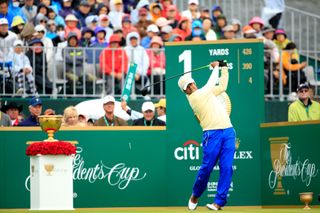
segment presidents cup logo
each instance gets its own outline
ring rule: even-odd
[[[183,147],[179,147],[175,149],[174,153],[174,157],[178,160],[199,160],[199,148],[200,144],[197,142],[193,140],[189,140],[183,144]]]
[[[273,169],[269,174],[269,185],[270,189],[274,189],[273,195],[285,195],[287,194],[283,187],[282,182],[282,177],[291,177],[295,180],[298,178],[300,178],[302,182],[308,187],[311,183],[313,178],[315,178],[318,174],[318,170],[315,163],[312,163],[309,159],[301,160],[298,156],[298,160],[293,160],[291,152],[292,146],[289,142],[289,137],[280,137],[278,138],[269,138],[270,146],[271,161]]]
[[[77,153],[74,159],[73,166],[73,180],[82,181],[86,181],[90,183],[94,183],[97,181],[105,181],[106,185],[114,186],[121,190],[125,190],[131,183],[143,180],[147,176],[146,172],[141,171],[139,167],[132,167],[128,166],[124,163],[121,162],[117,164],[113,165],[108,165],[101,161],[89,167],[85,164],[85,159],[81,155],[83,148],[77,145]],[[28,191],[30,191],[30,176],[28,176],[25,182],[25,186]],[[49,164],[45,168],[49,175],[50,175],[55,166],[48,166]],[[33,173],[34,167],[31,167]]]

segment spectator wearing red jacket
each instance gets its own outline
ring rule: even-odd
[[[106,85],[106,92],[107,94],[111,94],[113,92],[117,94],[121,94],[122,82],[124,82],[124,76],[127,72],[128,64],[128,58],[126,53],[127,52],[120,48],[120,43],[121,39],[118,35],[114,34],[110,37],[109,44],[109,46],[102,51],[100,55],[100,63],[101,73],[103,73],[106,77],[107,82]],[[114,88],[111,86],[115,86]],[[113,83],[114,80],[114,85]]]

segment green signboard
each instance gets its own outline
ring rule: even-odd
[[[299,193],[306,192],[311,192],[315,193],[314,200],[316,200],[316,196],[320,193],[320,166],[319,149],[320,151],[319,137],[320,121],[315,122],[293,123],[286,123],[278,125],[270,124],[263,124],[261,130],[261,148],[263,154],[261,160],[261,165],[262,171],[261,175],[262,179],[261,185],[262,189],[262,205],[301,205],[299,198]]]

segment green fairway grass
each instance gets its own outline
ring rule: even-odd
[[[5,209],[0,209],[0,213],[23,213],[27,212],[44,213],[106,213],[118,212],[125,213],[135,213],[139,212],[146,213],[163,212],[176,213],[180,213],[191,212],[185,207],[172,207],[168,208],[162,207],[156,207],[154,208],[118,208],[96,209],[77,209],[73,211],[32,211],[25,209],[11,209],[13,210]],[[300,213],[304,212],[309,213],[320,213],[320,209],[319,206],[315,207],[310,210],[303,210],[301,205],[301,208],[297,207],[293,208],[270,208],[248,207],[225,207],[221,213],[235,212],[240,213]],[[198,207],[196,211],[192,212],[213,212],[215,211],[210,211],[204,207]]]

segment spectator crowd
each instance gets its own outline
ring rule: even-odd
[[[281,15],[277,15],[271,18],[269,22],[257,16],[252,17],[249,23],[242,23],[236,19],[228,20],[220,6],[215,5],[211,8],[199,4],[199,0],[188,0],[188,8],[180,12],[172,0],[149,1],[145,0],[71,0],[0,0],[0,69],[6,71],[6,78],[12,78],[7,84],[16,84],[14,93],[49,94],[53,92],[53,79],[63,76],[70,85],[84,84],[103,78],[106,94],[120,94],[129,64],[133,62],[138,65],[135,78],[136,92],[143,86],[163,78],[166,66],[163,48],[165,42],[212,40],[247,38],[263,38],[265,47],[265,73],[266,91],[270,90],[269,85],[271,75],[277,80],[282,80],[284,87],[289,87],[288,78],[288,72],[292,74],[292,92],[298,84],[306,80],[304,73],[299,71],[307,66],[305,62],[300,63],[296,46],[287,36],[285,30],[277,29]],[[154,94],[164,94],[163,86],[157,85],[153,90]],[[282,54],[283,70],[279,68],[280,55],[278,50],[287,50]]]

